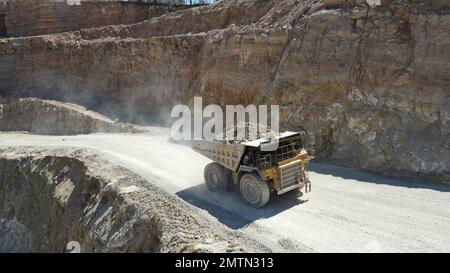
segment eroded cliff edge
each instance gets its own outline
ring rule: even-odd
[[[69,242],[78,242],[81,247],[80,252],[238,252],[269,251],[238,232],[230,230],[218,222],[205,212],[170,194],[124,168],[113,164],[87,149],[52,149],[25,147],[0,148],[0,232],[0,252],[67,252],[71,250]]]
[[[283,129],[295,129],[301,126],[308,131],[310,144],[322,160],[392,175],[425,176],[449,181],[450,111],[449,71],[450,21],[448,5],[443,1],[383,1],[381,6],[372,7],[361,1],[234,0],[203,7],[169,13],[136,24],[96,28],[55,35],[0,40],[0,94],[6,96],[33,96],[75,102],[126,121],[141,122],[167,121],[171,107],[178,103],[190,103],[193,95],[203,96],[205,103],[230,104],[277,104],[281,105]]]

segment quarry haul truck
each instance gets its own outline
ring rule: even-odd
[[[243,199],[253,207],[262,207],[268,203],[271,193],[280,195],[294,190],[299,191],[304,188],[306,193],[311,190],[311,185],[306,172],[306,166],[313,157],[305,149],[301,138],[302,132],[284,132],[277,135],[273,138],[261,138],[251,141],[233,142],[214,140],[193,140],[192,147],[195,151],[214,161],[204,168],[204,177],[206,185],[210,191],[215,192],[230,191],[234,189],[239,190]]]

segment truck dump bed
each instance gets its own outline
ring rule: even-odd
[[[192,144],[192,148],[197,152],[205,156],[210,159],[219,163],[228,169],[236,172],[238,169],[245,150],[245,145],[241,144],[233,144],[223,143],[218,141],[208,140],[194,140]]]

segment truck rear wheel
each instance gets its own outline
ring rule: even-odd
[[[270,190],[268,184],[264,181],[258,176],[254,174],[250,173],[243,175],[240,181],[239,188],[242,196],[244,200],[252,206],[258,208],[262,207],[268,203],[270,196]]]
[[[228,172],[228,170],[226,169],[221,165],[215,162],[213,162],[205,166],[204,172],[204,176],[205,182],[208,188],[211,192],[222,192],[227,190],[229,186],[229,182],[230,178]]]

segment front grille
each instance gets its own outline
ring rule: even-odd
[[[296,156],[298,152],[297,151],[291,143],[289,143],[287,144],[281,145],[277,148],[276,153],[276,159],[278,162],[281,161],[288,159],[289,159]]]
[[[300,161],[295,161],[280,167],[280,177],[282,189],[283,189],[287,188],[296,184],[298,184],[299,178],[301,178],[301,165]]]
[[[255,159],[257,166],[261,169],[265,169],[274,166],[278,162],[293,158],[299,154],[299,150],[296,149],[292,143],[286,143],[285,141],[283,146],[281,141],[280,144],[276,150],[272,152],[268,153],[266,153],[258,154]]]

